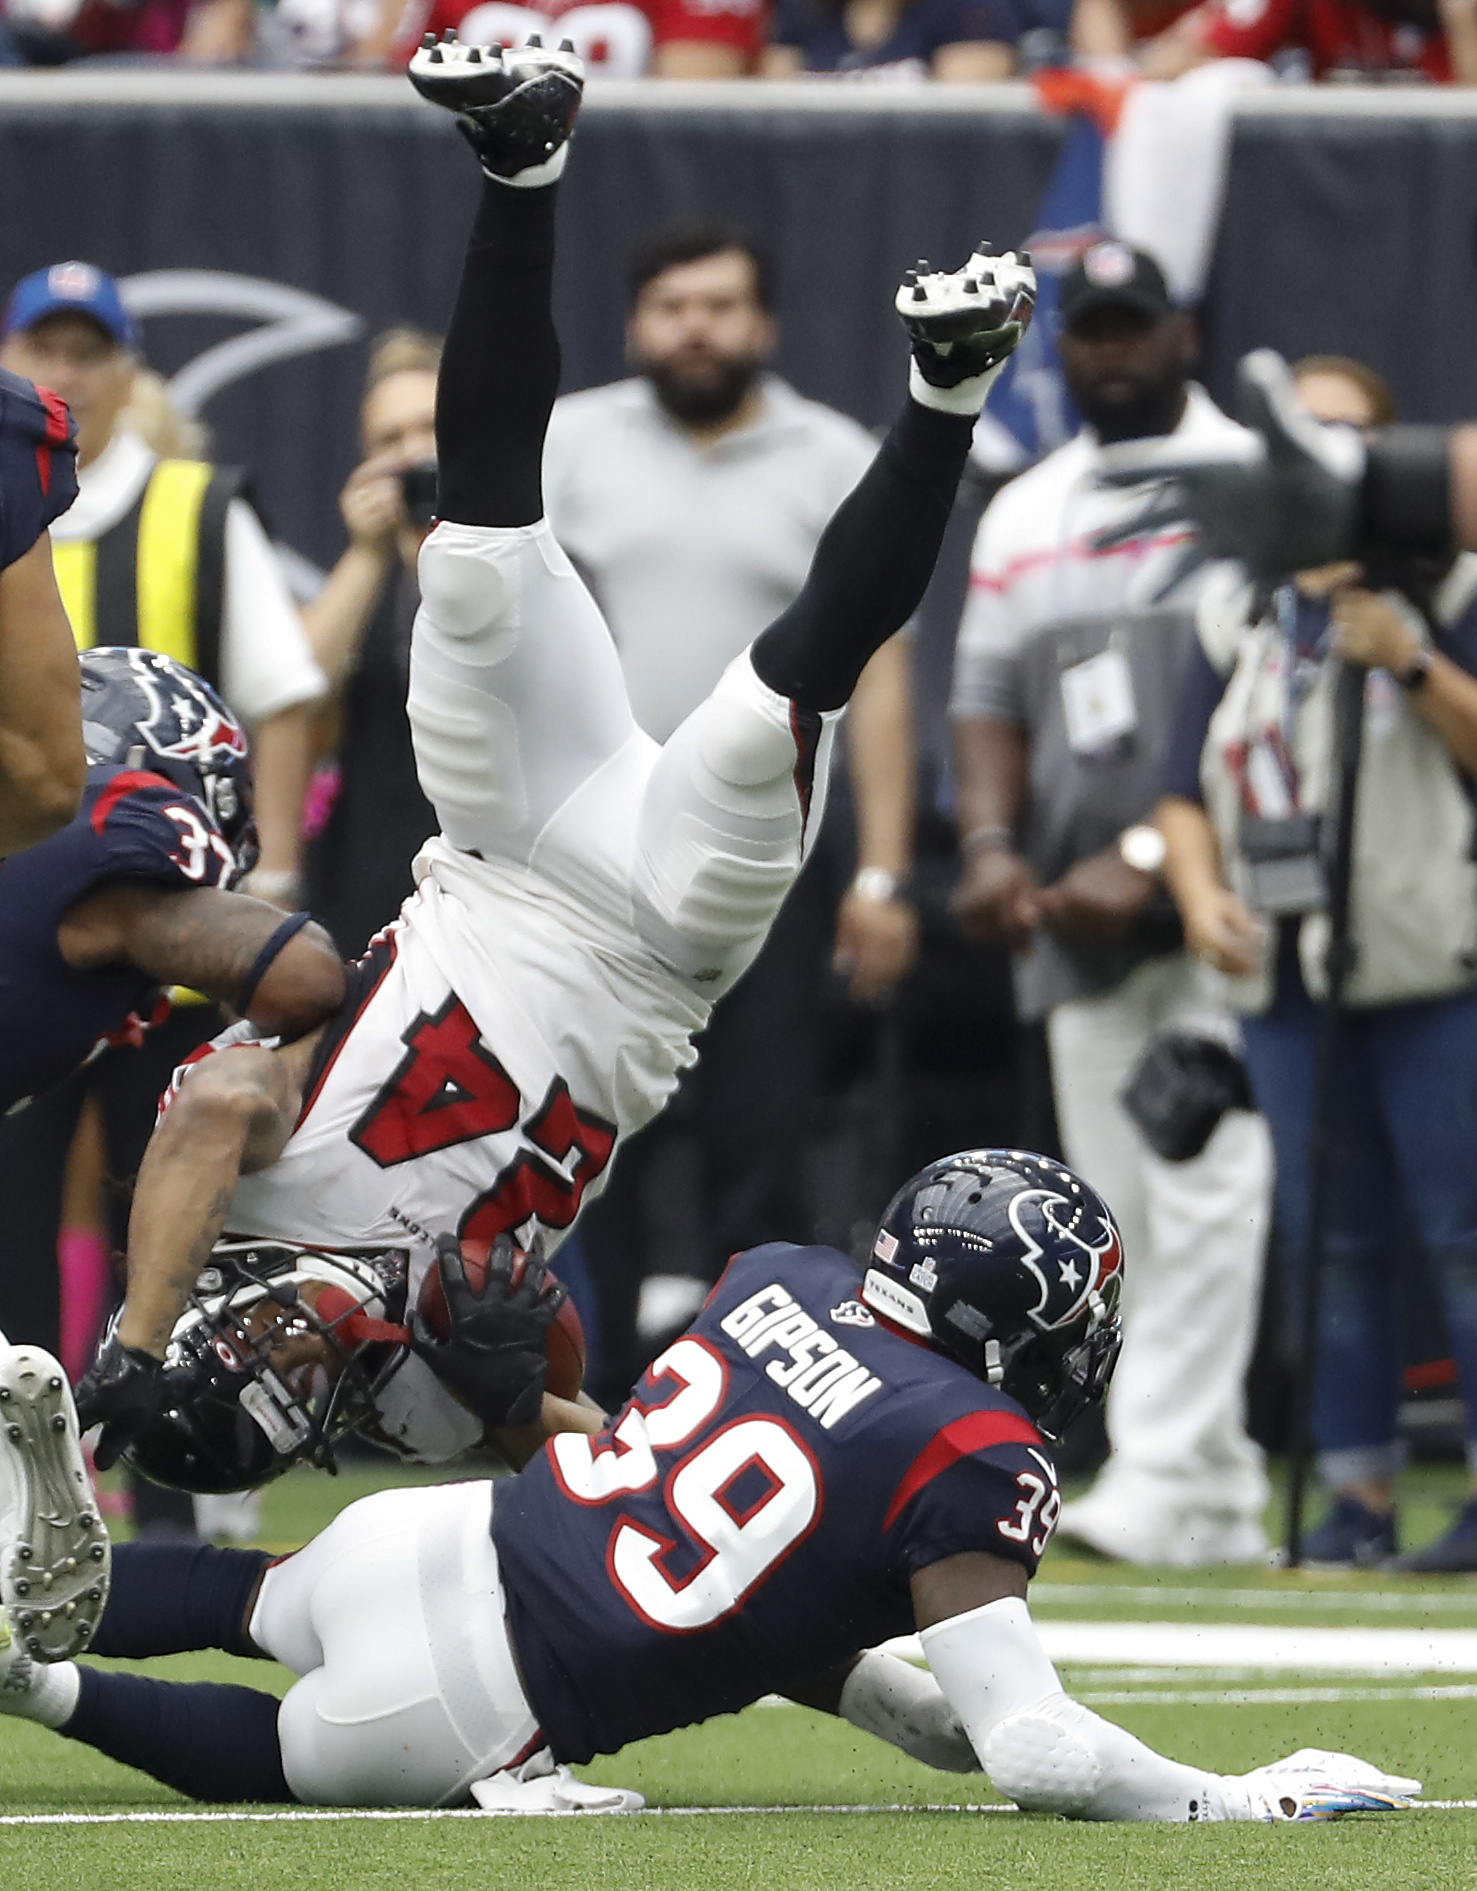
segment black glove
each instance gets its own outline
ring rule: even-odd
[[[1196,530],[1159,587],[1159,597],[1203,563],[1215,559],[1240,560],[1253,578],[1275,578],[1357,556],[1366,448],[1351,428],[1319,424],[1300,408],[1287,365],[1270,349],[1244,356],[1238,367],[1239,416],[1255,437],[1221,434],[1199,446],[1183,446],[1172,437],[1122,443],[1105,449],[1097,476],[1103,485],[1159,484],[1130,519],[1093,536],[1094,549],[1104,549],[1181,524]]]
[[[164,1397],[164,1363],[144,1350],[124,1345],[115,1334],[110,1336],[74,1391],[79,1427],[84,1432],[100,1424],[104,1427],[95,1450],[95,1463],[100,1470],[111,1468],[138,1430],[159,1413]]]
[[[437,1266],[450,1320],[450,1336],[443,1341],[428,1328],[418,1311],[413,1322],[413,1347],[438,1376],[489,1427],[530,1425],[538,1416],[546,1380],[545,1338],[567,1296],[567,1288],[551,1277],[536,1252],[523,1257],[508,1236],[499,1237],[490,1254],[485,1282],[480,1293],[468,1281],[457,1237],[445,1233],[437,1238]]]

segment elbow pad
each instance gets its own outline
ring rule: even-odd
[[[844,1683],[838,1703],[841,1716],[853,1726],[899,1748],[917,1761],[939,1770],[962,1773],[980,1771],[980,1763],[966,1731],[931,1673],[909,1662],[875,1649],[864,1653]]]
[[[921,1638],[931,1668],[968,1733],[992,1786],[1024,1810],[1090,1820],[1163,1820],[1179,1822],[1225,1817],[1220,1777],[1164,1759],[1135,1738],[1069,1698],[1041,1644],[1023,1599],[1007,1598],[925,1629]]]

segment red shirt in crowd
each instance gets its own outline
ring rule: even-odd
[[[1360,0],[1210,0],[1199,22],[1202,40],[1221,56],[1267,60],[1289,47],[1302,47],[1310,54],[1315,79],[1333,70],[1365,72],[1412,71],[1438,83],[1451,83],[1452,73],[1446,39],[1439,29],[1389,19]]]
[[[407,60],[425,31],[438,34],[451,27],[467,42],[513,44],[526,40],[529,30],[571,39],[590,70],[624,78],[647,71],[652,50],[672,41],[699,41],[735,47],[750,65],[766,40],[767,0],[537,0],[533,6],[507,4],[507,0],[411,0],[396,41],[402,58]]]

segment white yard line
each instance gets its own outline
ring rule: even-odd
[[[1104,1664],[1173,1668],[1237,1668],[1250,1671],[1334,1672],[1367,1676],[1437,1673],[1477,1674],[1477,1630],[1258,1625],[1254,1624],[1066,1621],[1048,1619],[1037,1624],[1043,1645],[1054,1663],[1077,1665]],[[922,1659],[917,1636],[899,1638],[886,1646],[907,1659]]]
[[[788,1805],[649,1807],[640,1812],[597,1816],[586,1813],[525,1814],[483,1811],[479,1809],[292,1809],[258,1812],[232,1809],[216,1811],[139,1811],[115,1813],[55,1813],[0,1816],[0,1827],[68,1827],[242,1823],[416,1822],[536,1817],[588,1820],[592,1817],[636,1818],[754,1816],[872,1815],[885,1814],[1015,1814],[1015,1806],[993,1802],[989,1804],[923,1804]],[[1415,1811],[1477,1810],[1477,1800],[1418,1801]]]
[[[1030,1585],[1031,1604],[1113,1607],[1117,1606],[1152,1607],[1200,1606],[1209,1609],[1245,1609],[1329,1611],[1421,1614],[1477,1614],[1477,1585],[1466,1591],[1354,1590],[1221,1589],[1209,1587],[1037,1582]]]

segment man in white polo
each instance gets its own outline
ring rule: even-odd
[[[777,341],[768,262],[743,233],[717,224],[686,224],[657,232],[634,259],[627,345],[633,378],[568,396],[554,407],[543,478],[549,520],[596,595],[614,632],[636,721],[663,742],[711,690],[730,661],[797,595],[827,519],[873,457],[877,443],[853,420],[800,395],[766,368]],[[713,1277],[731,1253],[766,1240],[809,1238],[799,1165],[814,1084],[816,1008],[828,953],[860,1002],[878,1002],[908,970],[917,950],[916,914],[901,893],[911,865],[915,765],[907,643],[896,638],[873,657],[853,697],[846,724],[855,824],[855,870],[838,904],[834,860],[852,852],[840,796],[835,827],[783,909],[762,955],[714,1015],[689,1092],[699,1143],[706,1266]],[[640,1201],[663,1127],[659,1124],[627,1153],[605,1198],[582,1229],[602,1287],[602,1390],[612,1397],[638,1366],[633,1311],[645,1258]],[[673,1321],[689,1318],[695,1302],[672,1306]]]

